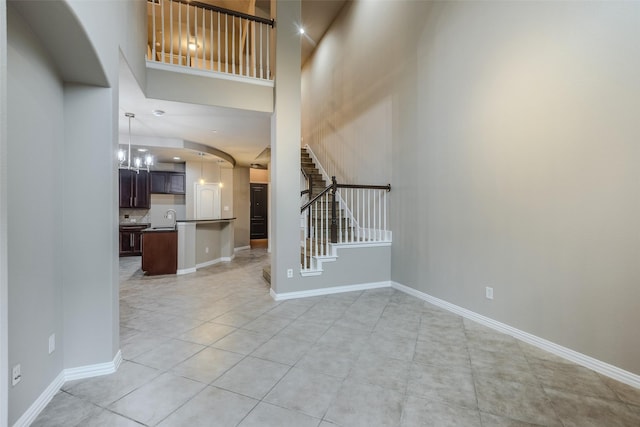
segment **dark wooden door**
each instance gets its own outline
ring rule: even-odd
[[[254,184],[253,182],[250,186],[250,200],[251,204],[250,213],[250,239],[266,239],[268,236],[267,218],[268,210],[268,184]]]

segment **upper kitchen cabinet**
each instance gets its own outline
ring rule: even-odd
[[[149,173],[145,171],[138,172],[131,170],[121,169],[119,172],[119,208],[150,208],[150,184]]]
[[[164,194],[170,194],[185,195],[185,172],[157,171],[153,171],[150,173],[151,177],[151,193]]]

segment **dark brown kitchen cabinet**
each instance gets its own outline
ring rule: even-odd
[[[121,169],[119,172],[119,208],[150,208],[150,192],[149,173],[145,171],[136,172],[132,170]]]
[[[158,194],[172,194],[185,195],[185,172],[156,171],[152,171],[150,179],[151,193]]]
[[[138,256],[142,254],[142,230],[148,228],[150,224],[138,224],[134,225],[121,225],[119,228],[119,256]]]
[[[177,232],[168,230],[156,231],[158,230],[148,230],[143,233],[142,270],[147,275],[176,274],[177,270]]]

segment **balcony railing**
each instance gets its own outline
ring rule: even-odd
[[[271,41],[274,24],[273,20],[234,11],[193,1],[177,0],[148,0],[148,40],[147,59],[154,62],[178,65],[201,70],[264,80],[273,80],[272,57],[274,51]]]

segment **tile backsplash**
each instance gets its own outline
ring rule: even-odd
[[[150,209],[128,209],[120,208],[119,211],[119,223],[151,223],[150,216]]]

